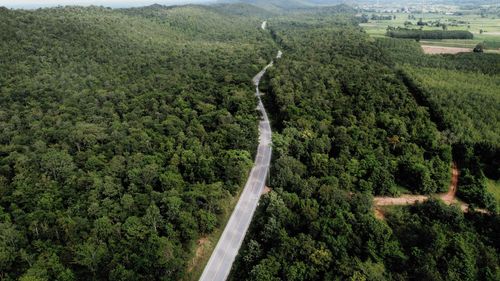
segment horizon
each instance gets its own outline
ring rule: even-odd
[[[40,0],[18,0],[13,3],[13,1],[4,0],[0,0],[0,7],[4,7],[12,9],[31,9],[46,8],[62,6],[101,6],[115,8],[119,8],[136,7],[147,6],[155,4],[165,5],[169,6],[172,5],[195,4],[208,4],[218,2],[218,0],[80,0],[76,1],[66,0],[48,0],[44,1]]]

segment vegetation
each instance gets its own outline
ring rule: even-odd
[[[387,32],[387,36],[394,38],[398,38],[424,39],[473,39],[473,34],[468,31],[457,31],[435,30],[422,30],[418,29],[396,28],[388,28]]]
[[[273,191],[263,197],[231,276],[233,280],[492,280],[500,279],[499,216],[486,177],[496,180],[500,178],[497,90],[500,59],[492,54],[482,53],[453,56],[425,56],[416,41],[391,38],[373,40],[358,25],[354,10],[345,5],[318,9],[326,0],[295,1],[286,9],[286,1],[253,1],[262,4],[259,8],[239,3],[209,6],[151,7],[119,10],[71,7],[28,11],[0,9],[0,197],[0,280],[183,280],[193,278],[201,264],[192,265],[196,241],[203,237],[214,243],[252,163],[258,137],[256,103],[251,79],[275,54],[277,45],[286,53],[262,79],[263,98],[273,121],[273,159],[270,181]],[[434,199],[412,207],[393,208],[384,222],[373,217],[373,195],[397,195],[402,190],[420,194],[444,192],[449,185],[452,160],[460,166],[459,196],[473,207],[488,207],[489,213],[466,213]],[[263,18],[268,19],[269,33],[259,29]]]
[[[274,53],[269,36],[259,30],[260,20],[252,17],[235,16],[226,8],[189,6],[171,8],[155,6],[138,9],[118,10],[73,7],[27,11],[1,9],[0,15],[0,157],[0,280],[178,280],[183,276],[195,242],[201,235],[210,234],[221,223],[222,211],[244,181],[251,165],[257,141],[257,116],[251,78]]]
[[[439,55],[428,55],[424,54],[419,44],[415,40],[409,39],[387,38],[376,38],[375,42],[377,46],[386,50],[388,55],[395,64],[414,66],[416,71],[420,68],[429,68],[438,69],[455,70],[460,71],[454,73],[461,73],[465,76],[469,74],[473,76],[478,72],[493,76],[500,73],[500,57],[498,54],[488,53],[477,54],[471,53],[461,53],[454,55],[449,54]]]
[[[487,181],[487,190],[492,194],[496,201],[498,207],[499,205],[500,207],[500,181],[495,181],[490,179],[488,180]]]
[[[402,6],[393,2],[379,3],[383,6],[375,6],[375,2],[367,5],[363,5],[364,21],[360,24],[367,33],[374,37],[379,38],[386,37],[388,28],[405,30],[410,29],[436,32],[433,35],[446,34],[442,31],[450,31],[469,32],[473,34],[473,39],[421,39],[420,44],[427,45],[449,47],[467,48],[471,50],[478,44],[483,44],[485,52],[497,52],[500,47],[500,27],[498,19],[500,16],[500,6],[496,3],[482,3],[487,6],[481,6],[477,3],[463,2],[457,1],[458,3],[439,4],[435,3],[431,3],[425,9],[423,13],[421,3],[407,3],[406,8],[402,10]],[[366,15],[382,9],[384,12],[379,14],[379,18],[373,19]],[[392,18],[390,22],[381,18]],[[418,35],[414,38],[419,39]]]
[[[500,85],[500,80],[498,76],[479,73],[475,73],[437,68],[408,67],[404,69],[408,75],[410,75],[426,94],[435,107],[442,109],[442,116],[445,122],[453,133],[451,142],[458,140],[468,142],[478,142],[485,141],[495,144],[500,143],[500,117],[498,113],[500,110],[500,95],[498,92]],[[463,106],[465,100],[468,106]]]
[[[433,123],[427,110],[419,106],[399,74],[392,69],[393,62],[389,53],[371,42],[350,20],[337,17],[304,22],[299,18],[269,22],[275,38],[286,50],[286,56],[269,72],[267,85],[263,83],[266,101],[274,121],[274,158],[271,176],[271,185],[275,191],[266,196],[261,204],[242,252],[232,275],[232,280],[454,280],[495,280],[499,273],[497,248],[493,232],[486,236],[473,224],[477,221],[493,228],[498,217],[484,218],[480,216],[467,219],[457,207],[447,207],[435,200],[408,208],[388,218],[387,224],[374,218],[372,208],[372,194],[396,194],[400,185],[418,194],[441,191],[449,185],[451,146]]]
[[[497,91],[500,86],[500,55],[495,54],[472,53],[453,55],[424,55],[416,42],[409,40],[382,38],[376,40],[377,45],[386,49],[400,69],[400,74],[408,87],[420,103],[428,108],[432,119],[442,132],[446,142],[452,145],[453,149],[454,160],[458,162],[461,172],[457,195],[467,202],[480,207],[487,208],[493,211],[497,210],[497,205],[491,193],[487,192],[486,177],[500,179],[499,161],[500,157],[500,133],[499,129],[500,96]]]
[[[373,194],[397,194],[397,185],[402,186],[416,193],[432,193],[446,190],[450,177],[451,149],[443,140],[435,126],[429,119],[426,111],[420,108],[396,75],[385,63],[385,55],[355,28],[343,27],[312,26],[294,27],[293,23],[285,22],[278,26],[270,25],[275,35],[287,47],[287,55],[276,67],[270,70],[270,83],[267,97],[276,133],[274,137],[274,151],[275,163],[272,170],[271,186],[292,189],[297,192],[304,192],[305,186],[326,183],[340,186],[346,190],[367,192]],[[290,176],[291,165],[299,169],[299,176]]]

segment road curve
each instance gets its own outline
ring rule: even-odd
[[[253,82],[256,87],[256,95],[258,98],[258,109],[262,116],[259,126],[259,144],[255,162],[240,198],[203,272],[200,281],[223,281],[227,279],[236,256],[243,241],[264,188],[269,170],[272,151],[271,144],[271,128],[267,113],[260,98],[261,94],[258,87],[262,76],[266,73],[267,69],[273,65],[273,61],[253,78]],[[281,50],[277,58],[281,57]]]

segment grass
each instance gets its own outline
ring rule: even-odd
[[[399,185],[396,185],[396,190],[400,196],[401,195],[412,194],[410,190],[406,189],[406,188]]]
[[[243,190],[242,188],[239,193],[230,200],[226,206],[224,206],[224,210],[221,219],[222,224],[217,228],[209,235],[200,239],[203,243],[202,244],[196,243],[192,250],[192,257],[189,262],[188,267],[187,273],[181,281],[197,281],[201,276],[205,267],[209,260],[212,253],[216,246],[235,207]]]
[[[494,197],[498,205],[500,206],[500,181],[496,181],[489,179],[487,181],[487,189]]]
[[[427,13],[423,15],[423,22],[432,21],[439,21],[448,25],[448,30],[468,30],[474,34],[474,39],[468,40],[423,40],[420,44],[438,46],[451,47],[472,48],[481,42],[486,42],[486,47],[490,49],[500,49],[500,19],[490,16],[483,18],[479,15],[464,15],[460,16],[431,13]],[[375,13],[379,15],[389,15],[396,16],[396,19],[390,20],[371,20],[367,23],[360,24],[368,34],[374,37],[384,37],[388,26],[399,27],[404,27],[404,22],[409,21],[413,23],[409,28],[420,28],[416,24],[422,15],[418,14],[414,14],[416,19],[408,19],[409,14],[403,13]],[[424,26],[423,30],[442,30],[442,27],[436,27]],[[459,21],[467,22],[464,24],[457,24],[457,26],[450,25]],[[371,18],[371,13],[367,13]],[[480,30],[484,30],[481,35]]]

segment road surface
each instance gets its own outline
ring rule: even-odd
[[[267,70],[274,63],[272,62],[253,78],[253,82],[256,87],[256,95],[258,98],[258,109],[262,116],[259,126],[259,144],[255,162],[240,198],[208,262],[199,281],[223,281],[227,279],[236,256],[243,241],[264,188],[269,170],[272,150],[271,147],[271,129],[267,113],[260,98],[261,94],[258,88],[260,80]],[[277,58],[282,56],[281,50]]]

